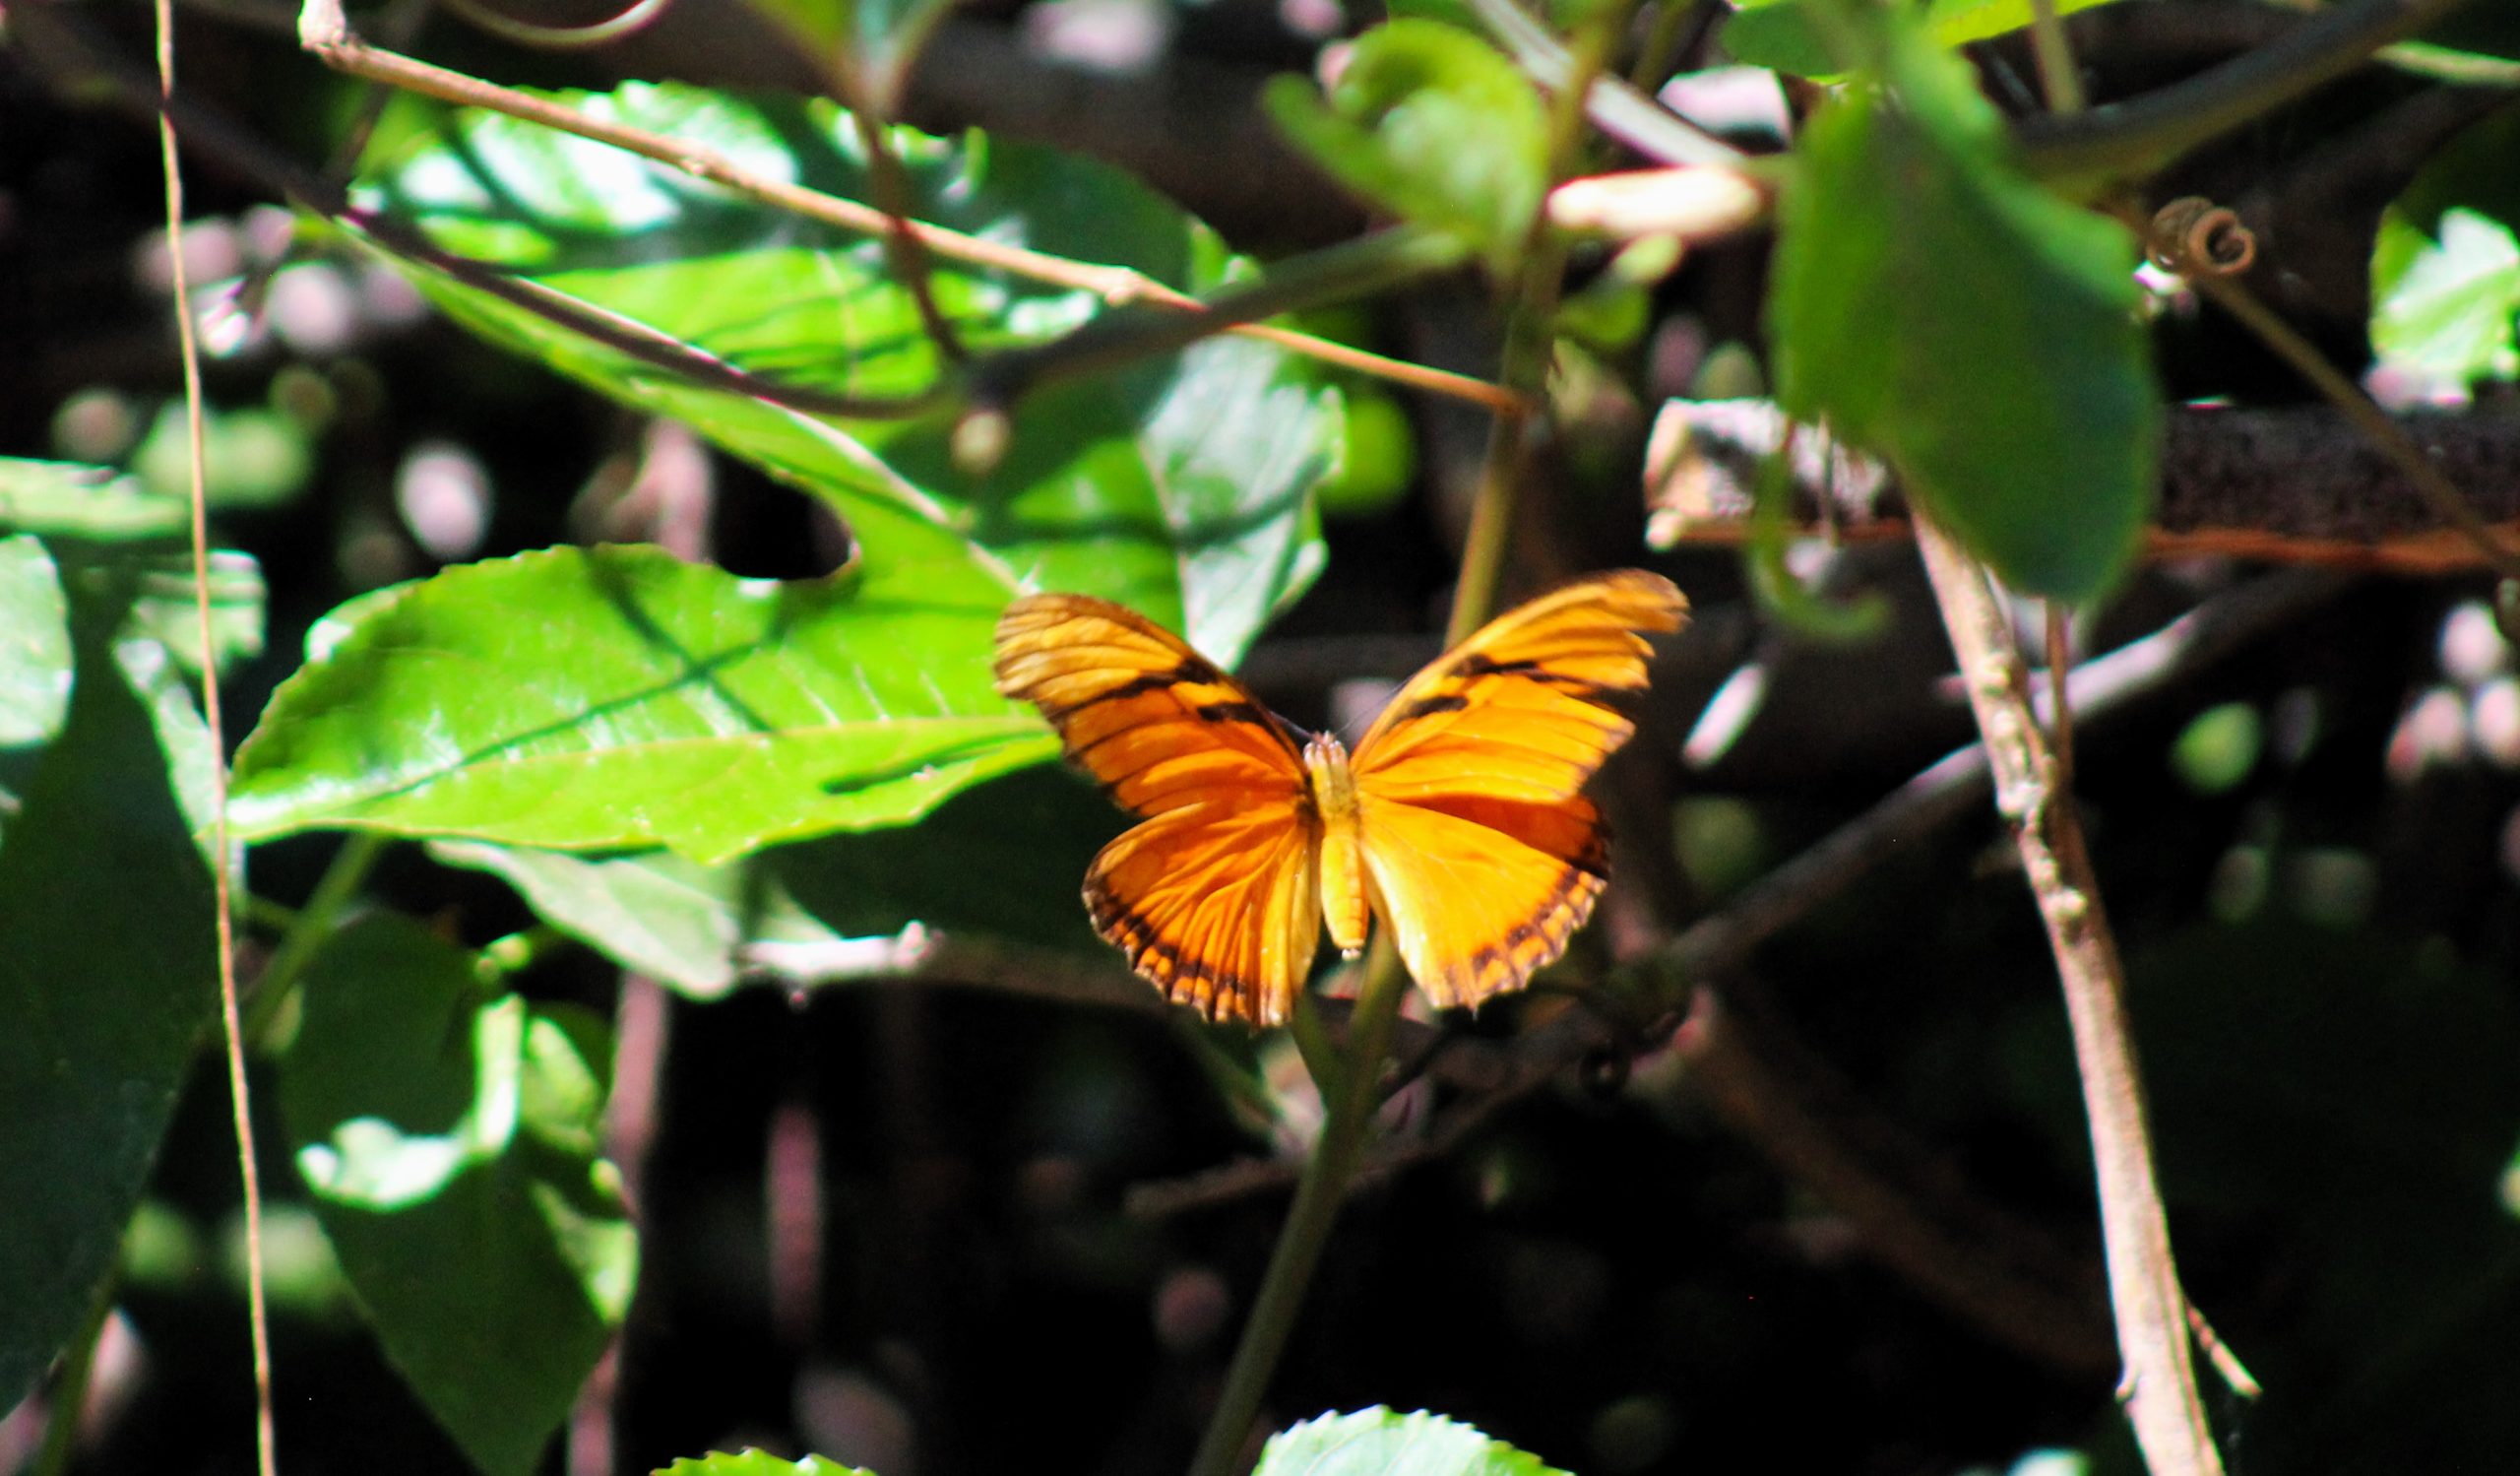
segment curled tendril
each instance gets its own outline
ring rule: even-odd
[[[2157,267],[2185,276],[2232,276],[2243,272],[2253,263],[2256,250],[2254,234],[2242,224],[2236,212],[2202,197],[2190,196],[2172,201],[2160,208],[2151,219],[2146,245],[2147,256]]]

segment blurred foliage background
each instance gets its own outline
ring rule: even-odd
[[[284,960],[297,993],[256,1012],[282,1448],[289,1469],[643,1471],[747,1443],[887,1475],[1175,1469],[1197,1438],[1320,1106],[1291,1046],[1157,1009],[1091,936],[1073,897],[1085,861],[1121,824],[1034,726],[976,706],[957,739],[805,811],[739,808],[657,771],[589,773],[602,835],[489,785],[471,827],[254,790],[247,978]],[[2113,1397],[2091,1166],[2049,954],[1990,807],[1878,836],[1854,881],[1682,1001],[1667,985],[1535,992],[1446,1032],[1385,1115],[1391,1162],[1355,1190],[1272,1394],[1271,1429],[1328,1409],[1427,1407],[1584,1473],[2136,1469]],[[854,450],[730,408],[289,213],[269,175],[216,151],[194,157],[184,249],[209,323],[210,491],[231,745],[304,666],[311,637],[349,682],[371,654],[452,637],[516,648],[498,721],[545,700],[582,717],[629,655],[552,647],[563,608],[530,549],[652,542],[735,579],[622,561],[570,562],[700,629],[787,579],[772,620],[852,701],[850,654],[899,641],[911,674],[985,693],[976,636],[1003,592],[963,578],[996,558],[1180,622],[1298,722],[1354,729],[1357,711],[1431,654],[1462,552],[1484,420],[1475,411],[1237,342],[1088,379],[1031,401],[995,480],[951,465],[949,421],[858,427]],[[2191,612],[2261,611],[2095,718],[2076,751],[2098,862],[2130,980],[2187,1288],[2265,1389],[2247,1401],[2208,1376],[2219,1435],[2258,1474],[2499,1470],[2520,1462],[2520,678],[2486,576],[2410,576],[2373,556],[2311,574],[2228,554],[2137,563],[2075,629],[2090,654]],[[1645,562],[1674,575],[1700,612],[1659,668],[1632,753],[1605,777],[1624,880],[1556,982],[1579,986],[1711,917],[1971,737],[1910,548],[1810,541],[1779,557],[1825,599],[1886,613],[1851,638],[1764,600],[1727,544],[1646,543],[1648,428],[1670,402],[1764,394],[1762,234],[1693,250],[1674,271],[1578,246],[1560,323],[1551,432],[1517,522],[1509,594],[1594,567]],[[1352,237],[1368,212],[1304,162],[1258,100],[1383,17],[1327,0],[998,0],[891,15],[893,110],[924,217],[1191,289]],[[10,594],[60,573],[59,650],[30,637],[10,660],[0,858],[73,873],[30,816],[69,784],[54,752],[141,729],[61,701],[95,671],[80,604],[112,583],[182,660],[187,567],[166,502],[186,481],[154,139],[109,110],[23,13],[0,44],[0,455],[113,469],[120,505],[22,469],[0,485]],[[291,15],[238,0],[178,10],[185,89],[273,157],[314,165],[372,123],[360,197],[445,248],[561,283],[744,366],[842,396],[905,393],[939,368],[881,251],[597,160],[592,146],[395,99],[370,119],[368,92],[290,44]],[[2273,267],[2267,291],[2333,357],[2454,438],[2506,435],[2520,248],[2513,248],[2510,57],[2520,30],[2484,4],[2426,39],[2486,70],[2374,64],[2188,156],[2150,186],[2243,202]],[[184,1073],[122,1251],[72,1470],[242,1470],[251,1456],[236,1176],[216,1055]],[[815,92],[777,26],[732,0],[679,0],[649,25],[584,51],[503,41],[457,16],[383,10],[360,24],[448,66],[671,126],[843,193],[862,192],[847,126],[782,94]],[[382,1088],[360,1052],[508,1032],[525,1106],[493,1196],[414,1241],[360,1242],[391,1193],[299,1151],[373,1114],[408,1111],[468,1144],[490,1066],[459,1051]],[[1810,85],[1732,67],[1736,52],[1792,70],[1794,36],[1692,0],[1650,5],[1619,34],[1619,62],[1755,150],[1782,148]],[[2155,0],[2090,8],[2071,32],[2096,98],[2129,96],[2269,43],[2297,21],[2284,6]],[[1492,374],[1495,295],[1475,268],[1308,316],[1303,326],[1419,363]],[[2298,407],[2310,397],[2224,317],[2165,290],[2148,339],[2169,399]],[[943,269],[978,349],[1030,342],[1094,315],[1093,294]],[[121,906],[52,917],[58,957],[146,973],[115,940],[180,908],[135,867]],[[1509,1089],[1516,1041],[1595,1011],[1612,1047]],[[542,1215],[585,1304],[462,1216]],[[2018,33],[1969,41],[1979,81],[2007,111],[2028,106],[2032,68]],[[128,4],[59,7],[98,54],[147,55],[147,13]],[[348,876],[368,910],[310,959],[287,909],[334,922],[323,878]],[[457,569],[445,618],[403,601],[331,611],[406,580]],[[0,1471],[35,1464],[40,1395],[0,1425]],[[338,739],[344,783],[414,759]],[[112,835],[111,770],[72,811]],[[959,515],[890,519],[904,481]],[[450,1303],[507,1333],[426,1329]],[[602,16],[550,0],[522,18],[550,28]],[[12,1343],[31,1381],[62,1338]]]

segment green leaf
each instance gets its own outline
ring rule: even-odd
[[[405,919],[379,913],[330,937],[307,968],[303,1022],[282,1063],[281,1098],[292,1144],[325,1229],[388,1357],[478,1468],[492,1476],[530,1473],[627,1309],[637,1249],[611,1166],[596,1155],[610,1054],[603,1027],[582,1011],[534,1007],[515,995],[483,1000],[469,956]]]
[[[2088,600],[2106,588],[2131,556],[2153,495],[2162,417],[2137,308],[2134,244],[2121,226],[2046,194],[2011,167],[1998,119],[1974,90],[1966,68],[1880,12],[1878,44],[1896,93],[1858,85],[1825,107],[1804,133],[1800,170],[1783,197],[1770,309],[1781,403],[1797,417],[1819,421],[1895,465],[1906,489],[2016,590],[2066,601]]]
[[[208,856],[213,833],[214,781],[220,759],[195,703],[193,653],[197,652],[198,615],[185,574],[167,567],[167,558],[145,550],[66,542],[56,551],[31,536],[0,540],[0,748],[32,749],[56,738],[73,684],[71,611],[118,610],[121,627],[110,646],[123,682],[148,704],[184,817]],[[260,650],[263,588],[258,568],[243,554],[214,556],[213,647],[221,660]],[[0,790],[19,780],[17,763],[0,762]]]
[[[2203,795],[2223,794],[2241,784],[2255,768],[2264,746],[2263,725],[2255,707],[2242,701],[2215,705],[2193,718],[2174,741],[2170,755],[2172,766],[2190,790]]]
[[[151,554],[135,550],[121,550],[103,559],[64,554],[65,564],[109,564],[102,577],[131,579],[135,588],[128,637],[146,639],[160,647],[187,676],[197,676],[200,667],[201,628],[190,552]],[[268,592],[259,564],[251,555],[236,550],[213,549],[207,565],[212,658],[221,672],[262,654]]]
[[[213,507],[272,508],[290,502],[304,489],[311,475],[313,455],[305,426],[289,417],[268,410],[207,411],[204,425],[204,471],[206,502]],[[188,498],[190,483],[190,439],[181,403],[166,405],[133,457],[133,470],[142,485],[160,498]]]
[[[40,756],[0,848],[0,1403],[16,1403],[81,1321],[96,1284],[114,1262],[193,1050],[214,1016],[216,971],[210,875],[168,783],[168,763],[149,707],[132,688],[108,644],[123,610],[72,595],[76,677],[58,735]],[[24,544],[10,541],[22,586],[28,575]]]
[[[1491,1439],[1476,1429],[1427,1412],[1402,1414],[1378,1407],[1354,1413],[1325,1415],[1278,1434],[1268,1442],[1252,1476],[1565,1476],[1537,1457]]]
[[[701,1000],[722,996],[737,983],[740,949],[759,928],[785,933],[782,924],[792,909],[752,881],[757,866],[752,858],[709,866],[660,850],[592,858],[556,851],[466,841],[435,841],[428,850],[442,864],[496,874],[515,888],[542,921],[602,952],[624,968],[650,975],[681,993]]]
[[[166,539],[181,536],[188,525],[187,502],[183,497],[148,491],[137,478],[116,475],[108,469],[69,463],[0,458],[0,528],[103,541]]]
[[[1726,20],[1720,33],[1723,46],[1734,60],[1817,81],[1834,82],[1847,75],[1842,63],[1833,57],[1808,16],[1807,0],[1735,0],[1735,14]],[[1935,44],[1950,48],[2031,26],[2031,0],[1934,0],[1924,11],[1925,29]],[[2060,17],[2110,3],[2113,0],[2057,0],[2055,10]]]
[[[2450,51],[2492,60],[2520,60],[2520,15],[2507,5],[2470,4],[2454,8],[2451,13],[2422,33],[2421,40],[2430,49]]]
[[[2033,24],[2032,0],[1932,0],[1926,8],[1926,28],[1936,44],[1950,47],[2027,28]],[[2113,0],[2055,0],[2054,11],[2060,18],[2110,3]]]
[[[0,540],[0,748],[26,747],[47,742],[56,736],[68,712],[73,677],[73,659],[68,607],[55,565],[41,542],[27,535]]]
[[[2520,148],[2520,110],[2508,109],[2470,127],[2434,156],[2381,217],[2371,267],[2373,348],[2383,367],[2458,390],[2478,380],[2520,378],[2520,352],[2515,351],[2514,318],[2520,307],[2520,181],[2510,167],[2513,148]]]
[[[2453,208],[2439,219],[2436,235],[2426,235],[2395,214],[2383,215],[2374,257],[2372,346],[2382,363],[2460,386],[2482,379],[2507,380],[2520,373],[2520,346],[2515,346],[2514,314],[2520,311],[2520,241],[2504,225],[2463,208]]]
[[[1263,99],[1282,130],[1349,190],[1409,220],[1450,231],[1500,270],[1520,255],[1547,179],[1545,113],[1530,81],[1498,52],[1471,33],[1434,21],[1402,18],[1371,30],[1356,41],[1325,103],[1300,78],[1274,79]]]
[[[1088,592],[1131,605],[1228,665],[1318,570],[1322,553],[1308,493],[1339,462],[1338,398],[1315,366],[1245,338],[1211,339],[1174,357],[1040,391],[1016,409],[1011,454],[985,478],[955,468],[950,411],[898,419],[833,419],[688,384],[434,272],[404,266],[425,292],[465,324],[631,407],[679,418],[726,450],[825,499],[849,524],[867,591],[914,599],[940,586],[956,599],[989,585],[1001,605],[1021,587]],[[952,384],[958,371],[930,343],[879,241],[806,223],[608,147],[485,112],[458,112],[366,177],[361,197],[415,222],[441,245],[657,331],[737,368],[827,393],[899,399]],[[1213,288],[1243,269],[1193,220],[1117,172],[1044,150],[972,137],[958,145],[895,128],[916,217],[1001,245],[1131,269],[1185,291]],[[864,200],[862,154],[845,114],[820,103],[734,100],[690,88],[629,85],[609,95],[563,97],[582,112],[704,143],[758,174]],[[928,284],[939,308],[974,353],[1040,343],[1104,311],[1102,295],[938,257]]]
[[[714,1452],[704,1456],[681,1458],[659,1470],[655,1476],[875,1476],[860,1468],[842,1466],[819,1455],[809,1455],[798,1461],[788,1461],[754,1448],[733,1454]]]
[[[1122,817],[1092,787],[1063,772],[1038,769],[991,782],[954,798],[914,830],[894,828],[778,847],[729,863],[706,866],[660,850],[594,859],[526,848],[441,842],[430,848],[440,861],[496,874],[511,883],[545,922],[695,998],[721,996],[748,970],[794,982],[786,961],[860,956],[879,966],[898,963],[905,931],[1009,938],[1114,958],[1089,930],[1076,891],[1095,848],[1114,831]]]
[[[917,590],[846,578],[782,584],[682,563],[652,547],[562,548],[451,569],[367,606],[358,624],[283,685],[237,758],[230,829],[250,841],[325,826],[565,849],[667,848],[701,862],[719,862],[772,841],[913,821],[966,784],[1047,758],[1056,747],[1036,714],[995,694],[988,669],[989,637],[1004,601],[995,582],[939,570]]]
[[[952,9],[955,0],[746,0],[749,5],[788,32],[792,45],[809,64],[824,68],[847,67],[853,76],[853,85],[874,100],[879,112],[898,111],[899,90],[917,54]]]

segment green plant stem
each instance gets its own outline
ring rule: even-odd
[[[1294,1196],[1217,1404],[1191,1465],[1191,1476],[1233,1476],[1272,1377],[1292,1331],[1357,1165],[1380,1099],[1381,1063],[1388,1056],[1408,979],[1387,927],[1378,931],[1363,968],[1363,984],[1350,1020],[1347,1070],[1325,1102],[1324,1125],[1297,1183]]]
[[[354,831],[336,854],[302,909],[298,911],[257,983],[246,1014],[244,1038],[249,1041],[261,1039],[274,1018],[294,992],[299,976],[317,948],[336,931],[341,913],[351,901],[388,843],[386,837]]]
[[[1324,1085],[1325,1123],[1303,1172],[1219,1399],[1190,1467],[1191,1476],[1232,1476],[1366,1144],[1408,979],[1387,922],[1376,931],[1349,1027],[1347,1052]],[[1500,414],[1491,423],[1486,459],[1463,561],[1447,644],[1456,644],[1485,619],[1497,587],[1525,459],[1527,416]],[[1544,402],[1564,255],[1563,239],[1546,225],[1544,205],[1532,222],[1506,328],[1501,382],[1535,406]],[[1595,18],[1579,38],[1570,75],[1552,101],[1550,180],[1568,178],[1582,153],[1585,99],[1614,37],[1622,32],[1630,7],[1616,3]]]
[[[87,1315],[69,1345],[61,1371],[48,1395],[48,1411],[42,1444],[29,1476],[65,1476],[70,1469],[79,1426],[94,1365],[94,1359],[121,1281],[119,1268],[109,1272],[97,1287]]]
[[[2076,64],[2053,0],[2030,0],[2033,20],[2031,31],[2034,54],[2049,111],[2061,115],[2081,113],[2087,106]]]
[[[1466,640],[1492,613],[1526,465],[1528,416],[1498,416],[1492,420],[1448,630],[1447,646]],[[1502,349],[1500,382],[1536,407],[1544,405],[1566,248],[1565,237],[1548,225],[1544,205],[1531,225]],[[1553,184],[1576,174],[1582,158],[1587,99],[1630,10],[1626,4],[1606,6],[1577,36],[1560,86],[1550,99],[1549,177]]]

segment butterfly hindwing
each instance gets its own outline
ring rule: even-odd
[[[1477,1005],[1493,995],[1520,988],[1539,969],[1558,958],[1607,883],[1605,838],[1597,809],[1584,798],[1540,802],[1460,798],[1418,804],[1360,796],[1365,861],[1377,903],[1417,985],[1436,1006]]]
[[[1195,1005],[1212,1018],[1235,1018],[1264,1026],[1280,1023],[1310,972],[1321,934],[1316,839],[1305,813],[1291,805],[1232,810],[1204,804],[1170,809],[1125,832],[1100,852],[1088,871],[1084,893],[1097,931],[1123,950],[1134,969],[1177,1001]]]
[[[997,626],[995,672],[1000,692],[1038,705],[1061,738],[1069,758],[1097,778],[1120,804],[1148,818],[1103,848],[1089,869],[1084,893],[1097,931],[1126,953],[1134,969],[1177,1000],[1195,1004],[1213,1017],[1276,1024],[1310,971],[1320,931],[1315,830],[1301,752],[1287,729],[1240,685],[1170,633],[1122,607],[1081,595],[1039,595],[1015,601]]]

